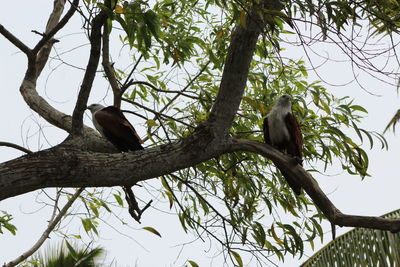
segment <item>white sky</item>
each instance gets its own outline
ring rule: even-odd
[[[214,248],[210,246],[208,241],[186,246],[175,263],[181,247],[175,246],[195,239],[190,235],[185,235],[176,216],[168,216],[156,210],[150,210],[144,214],[142,225],[138,225],[122,210],[121,214],[133,229],[121,228],[118,222],[114,222],[113,226],[123,230],[123,236],[105,225],[101,230],[101,244],[107,251],[107,262],[115,260],[119,266],[159,266],[182,266],[187,258],[193,260],[203,266],[220,266],[221,257],[212,260]],[[365,147],[369,154],[370,162],[369,172],[373,177],[367,177],[362,183],[360,178],[338,170],[328,172],[339,175],[329,176],[315,175],[324,191],[328,193],[333,203],[344,213],[359,215],[380,215],[399,208],[399,194],[400,178],[396,169],[399,162],[400,130],[396,137],[391,132],[386,135],[389,145],[389,151],[381,150],[377,144],[371,152]],[[62,141],[67,134],[53,127],[42,128],[43,134],[38,138],[37,120],[41,125],[49,126],[28,108],[19,93],[19,86],[26,68],[26,57],[0,35],[0,79],[2,83],[0,94],[0,125],[4,125],[0,134],[0,141],[7,141],[22,145],[27,143],[34,152],[44,146],[54,145]],[[9,234],[0,235],[0,263],[9,261],[30,247],[38,238],[44,229],[50,216],[49,209],[37,210],[40,206],[34,202],[37,191],[0,202],[0,210],[6,210],[16,218],[12,222],[19,228],[16,237]],[[370,95],[353,83],[343,87],[330,87],[334,93],[341,96],[349,95],[355,98],[357,103],[367,108],[369,114],[362,124],[364,128],[381,132],[400,105],[395,88],[361,75],[364,84],[370,91],[383,96],[379,97]],[[0,23],[31,47],[39,38],[31,30],[43,31],[53,1],[15,1],[8,9],[0,8]],[[46,95],[49,102],[67,114],[71,114],[82,77],[84,72],[63,65],[51,72],[60,62],[52,60],[45,69],[38,84],[38,89],[42,97]],[[84,36],[77,34],[71,35],[67,34],[79,32],[81,23],[79,17],[75,15],[72,22],[56,36],[65,38],[55,47],[61,52],[87,42]],[[330,83],[340,84],[347,82],[351,76],[349,63],[329,63],[318,72]],[[70,64],[85,67],[89,47],[86,45],[74,51],[73,58],[68,58]],[[104,96],[108,86],[103,79],[97,78],[90,103],[99,102]],[[20,156],[21,152],[0,146],[0,162]],[[305,260],[287,256],[284,263],[278,263],[279,266],[293,266]],[[162,234],[161,238],[139,229],[144,226],[152,226]],[[332,54],[339,53],[331,47],[319,48],[328,51]],[[169,203],[155,203],[165,210]],[[288,51],[288,55],[299,56],[298,48],[295,52]],[[330,241],[330,235],[326,234],[324,242]],[[349,229],[338,229],[338,235]],[[34,136],[26,142],[29,135]],[[105,218],[109,223],[112,218]],[[308,250],[307,255],[313,254]],[[136,243],[140,243],[146,250]],[[74,224],[67,226],[73,228]]]

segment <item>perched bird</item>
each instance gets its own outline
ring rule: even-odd
[[[279,150],[288,154],[296,158],[296,159],[301,165],[302,161],[302,151],[303,141],[301,132],[298,121],[292,112],[291,103],[291,97],[286,94],[279,97],[273,108],[264,120],[263,129],[265,142],[273,146]],[[283,170],[280,170],[289,185],[297,195],[301,195],[301,185]]]
[[[138,150],[142,150],[145,148],[142,147],[143,141],[138,135],[134,128],[126,118],[123,114],[119,108],[112,106],[105,107],[99,104],[93,104],[87,107],[92,113],[92,120],[95,127],[101,134],[104,137],[114,145],[119,151],[124,152]]]
[[[123,114],[119,108],[112,106],[105,107],[99,104],[93,104],[87,107],[92,113],[92,120],[95,127],[101,134],[104,137],[114,145],[119,151],[124,152],[144,149],[141,144],[143,144],[143,140],[138,135],[134,128]],[[139,207],[134,194],[130,186],[122,186],[125,193],[126,200],[129,207],[128,211],[134,219],[140,223],[141,214],[150,206],[151,201],[147,204],[145,208],[141,209]]]

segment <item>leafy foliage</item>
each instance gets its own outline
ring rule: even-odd
[[[191,0],[113,1],[113,8],[109,9],[100,1],[86,0],[91,15],[100,10],[106,10],[109,18],[108,25],[113,34],[118,34],[123,46],[129,46],[133,67],[128,69],[115,63],[117,78],[121,85],[132,84],[123,97],[126,102],[132,104],[142,119],[151,141],[158,145],[184,138],[205,121],[217,96],[225,59],[235,25],[247,26],[246,16],[251,5],[260,1]],[[283,93],[293,95],[293,111],[299,120],[304,137],[304,166],[311,172],[325,173],[333,165],[338,164],[351,175],[368,176],[369,159],[365,147],[371,148],[378,142],[381,148],[388,148],[385,139],[378,133],[364,129],[359,126],[367,111],[353,99],[335,97],[320,81],[310,81],[305,62],[301,59],[291,59],[283,58],[280,44],[285,36],[294,33],[287,29],[285,23],[293,29],[293,21],[303,20],[319,27],[324,38],[346,31],[347,25],[360,26],[359,21],[367,18],[377,33],[395,32],[398,24],[397,12],[398,6],[397,1],[322,1],[283,0],[276,2],[283,7],[280,11],[268,9],[260,10],[267,23],[267,27],[258,42],[241,105],[229,133],[236,138],[249,139],[264,142],[261,130],[263,120],[270,110],[276,98]],[[316,238],[323,238],[323,231],[320,224],[323,217],[315,208],[311,200],[305,195],[295,196],[285,182],[281,174],[269,160],[250,153],[232,153],[162,177],[160,186],[161,196],[170,202],[170,208],[175,210],[184,231],[207,236],[217,241],[235,264],[245,266],[241,253],[246,251],[262,261],[274,254],[282,261],[287,253],[302,256],[305,243],[313,245]],[[95,192],[81,199],[87,209],[86,216],[80,219],[85,232],[98,234],[97,229],[102,212],[112,213],[112,208],[124,205],[120,192],[112,194],[113,202]],[[153,227],[143,227],[149,232],[160,235]],[[286,213],[286,219],[281,219],[280,213]],[[187,261],[192,266],[198,266],[194,261]]]
[[[2,234],[4,233],[3,228],[5,229],[14,235],[16,234],[16,232],[17,228],[12,224],[9,222],[13,219],[12,215],[11,215],[4,211],[1,211],[2,215],[1,217],[0,215],[0,234]]]
[[[126,101],[146,111],[142,112],[151,140],[155,145],[184,138],[206,119],[217,95],[231,33],[235,24],[246,26],[245,17],[253,1],[232,2],[218,1],[174,1],[164,0],[151,2],[144,1],[118,1],[110,18],[112,26],[117,21],[122,27],[124,35],[120,39],[131,47],[136,62],[145,59],[133,72],[135,87],[128,90],[125,95]],[[268,22],[268,28],[257,46],[242,103],[230,130],[232,136],[264,142],[261,132],[263,119],[268,113],[277,97],[282,94],[291,94],[294,99],[293,110],[300,122],[304,138],[304,151],[305,165],[310,171],[324,173],[331,165],[340,164],[350,175],[368,176],[368,156],[363,147],[367,144],[371,148],[377,140],[383,149],[387,147],[385,139],[378,133],[369,131],[358,126],[367,111],[352,99],[335,97],[319,81],[309,81],[304,60],[282,58],[279,44],[283,35],[292,33],[284,30],[283,24],[296,17],[307,18],[314,16],[318,17],[318,25],[326,36],[332,29],[327,26],[335,23],[337,32],[345,30],[345,26],[360,19],[361,14],[357,11],[363,4],[358,5],[348,1],[281,1],[284,6],[282,11],[265,10],[264,17]],[[185,231],[204,232],[213,238],[229,251],[232,260],[242,266],[243,261],[236,248],[253,254],[261,250],[265,255],[276,254],[282,261],[286,253],[302,255],[305,241],[313,246],[315,238],[323,236],[320,224],[322,217],[313,207],[313,203],[304,195],[296,197],[284,181],[279,171],[266,159],[250,153],[235,153],[225,155],[162,178],[163,197],[170,201],[170,208],[175,207],[182,227]],[[86,232],[94,229],[93,220],[86,219],[82,220]],[[282,212],[287,213],[291,220],[282,221],[278,215]],[[129,74],[119,70],[120,83]],[[123,199],[118,195],[113,195],[121,206]],[[219,232],[210,231],[210,225]]]
[[[398,1],[389,0],[377,1],[373,0],[355,1],[342,0],[338,1],[329,0],[305,1],[298,0],[294,1],[284,1],[288,18],[294,18],[299,15],[304,18],[310,17],[315,17],[316,23],[321,29],[324,34],[345,31],[347,26],[351,25],[356,26],[361,26],[361,21],[366,18],[370,23],[370,27],[374,32],[375,34],[388,33],[398,33],[398,29],[400,24],[400,17],[397,15],[400,7]],[[329,26],[333,24],[335,28]]]

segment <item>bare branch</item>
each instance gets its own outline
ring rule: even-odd
[[[205,65],[200,69],[199,73],[194,76],[182,90],[181,90],[172,98],[171,99],[159,112],[161,113],[165,111],[170,105],[174,103],[174,101],[188,89],[198,78],[207,68],[210,63],[210,61],[207,61]],[[153,118],[156,119],[156,118],[157,117]]]
[[[51,38],[66,24],[75,12],[79,3],[79,0],[74,0],[70,8],[66,14],[61,21],[59,21],[64,10],[66,0],[54,0],[53,10],[49,17],[44,33],[42,34],[42,38],[36,45],[32,51],[34,55],[37,55],[36,60],[36,76],[38,77],[43,69],[47,61],[53,45],[57,40]]]
[[[17,47],[23,52],[27,55],[29,56],[32,54],[32,50],[28,47],[21,41],[4,27],[4,26],[0,24],[0,33],[13,44]]]
[[[102,37],[103,42],[102,57],[103,58],[102,63],[104,70],[112,89],[114,98],[114,106],[120,108],[121,104],[121,97],[123,92],[122,91],[119,85],[115,75],[115,70],[113,66],[109,61],[110,57],[109,50],[109,34],[108,27],[106,24],[103,28],[103,39]]]
[[[177,119],[173,117],[167,115],[160,112],[158,112],[143,105],[134,101],[124,98],[122,98],[122,100],[136,106],[141,108],[154,114],[155,114],[155,119],[160,119],[160,117],[163,117],[170,120],[176,121],[188,127],[193,128],[194,128],[193,126],[183,121]]]
[[[62,29],[73,15],[77,9],[80,0],[74,0],[72,3],[70,8],[67,12],[65,16],[59,21],[60,18],[63,11],[66,0],[54,0],[54,8],[46,26],[46,30],[43,37],[36,45],[32,50],[34,54],[38,53],[41,48],[61,29]]]
[[[141,54],[139,58],[136,62],[126,79],[124,83],[121,88],[122,92],[122,95],[128,87],[127,84],[131,81],[131,77],[138,66],[140,62],[143,57],[143,54]]]
[[[145,85],[151,88],[155,91],[165,93],[176,93],[186,97],[189,98],[197,100],[199,99],[199,97],[190,95],[183,92],[183,90],[178,91],[176,90],[163,90],[158,88],[152,84],[148,82],[144,81],[135,81],[131,80],[131,81],[127,83],[126,88],[136,84],[140,84]]]
[[[36,243],[27,251],[15,259],[6,264],[2,265],[5,267],[10,267],[15,266],[20,263],[26,259],[38,250],[49,236],[55,227],[66,213],[76,199],[77,199],[84,189],[85,188],[79,188],[75,193],[68,201],[58,214],[53,220],[49,222],[48,226]]]
[[[103,11],[102,11],[93,19],[92,28],[90,39],[91,47],[89,60],[78,96],[75,107],[73,112],[72,121],[72,125],[71,134],[76,135],[81,134],[83,127],[83,113],[86,108],[88,99],[96,73],[97,68],[99,63],[101,48],[101,29],[105,22],[107,18],[107,14]],[[111,1],[107,1],[109,6]]]
[[[28,58],[28,68],[20,88],[20,92],[28,106],[51,124],[68,132],[71,132],[71,117],[61,112],[54,108],[42,97],[36,92],[36,81],[48,59],[48,56],[54,42],[48,40],[41,48],[37,56],[33,52]],[[60,26],[64,26],[72,15],[76,8],[77,7],[72,6],[63,19],[63,23],[57,23],[62,14],[65,2],[64,0],[56,0],[54,3],[54,7],[52,12],[49,17],[45,33],[46,32],[48,36],[52,36],[52,29],[57,26],[58,32]],[[74,3],[79,3],[79,0],[74,0]],[[40,47],[37,44],[36,47]],[[55,31],[53,35],[57,32]]]
[[[129,113],[139,117],[147,121],[148,119],[148,118],[136,112],[129,110],[121,110],[121,112],[125,113]]]
[[[133,219],[135,219],[139,224],[140,222],[141,216],[146,209],[148,209],[153,201],[154,200],[151,200],[147,203],[143,209],[140,208],[135,196],[131,188],[127,186],[124,186],[123,189],[125,193],[125,198],[129,207],[128,210]]]
[[[11,143],[7,142],[0,142],[0,146],[4,146],[14,148],[21,151],[26,153],[28,154],[32,154],[34,153],[30,150],[16,144]]]
[[[218,94],[210,114],[208,121],[215,126],[215,131],[217,136],[228,135],[228,130],[239,107],[245,88],[250,65],[258,38],[262,30],[264,23],[260,17],[259,11],[262,6],[255,4],[246,16],[246,26],[239,25],[233,30],[230,44],[226,58],[220,86]]]

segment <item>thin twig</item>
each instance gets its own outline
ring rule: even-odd
[[[26,259],[38,250],[49,236],[49,235],[60,221],[67,211],[71,206],[76,199],[77,199],[84,189],[85,188],[79,188],[75,193],[68,201],[65,205],[60,211],[58,215],[53,220],[49,222],[48,226],[39,239],[29,250],[25,252],[14,260],[13,260],[8,263],[3,265],[3,267],[10,267],[15,266],[20,263]]]
[[[121,110],[121,112],[125,113],[129,113],[139,117],[147,121],[148,119],[148,118],[136,112],[128,110]]]
[[[124,98],[122,98],[122,101],[124,101],[139,107],[154,114],[156,114],[155,115],[154,119],[158,119],[161,117],[163,117],[167,119],[176,121],[186,126],[191,128],[195,128],[195,127],[187,123],[176,119],[172,117],[167,115],[160,112],[158,112],[143,105],[134,101]]]
[[[135,81],[131,80],[126,86],[126,88],[136,84],[140,84],[145,85],[152,88],[155,91],[165,93],[176,93],[189,98],[197,100],[201,98],[195,96],[189,95],[185,93],[181,90],[180,91],[176,90],[165,90],[158,88],[152,84],[148,82],[144,81]]]
[[[21,151],[26,153],[29,154],[33,154],[33,152],[32,151],[28,149],[23,147],[16,144],[11,143],[7,142],[0,142],[0,146],[4,146],[14,148]]]
[[[17,47],[28,56],[32,54],[32,50],[21,41],[4,27],[4,26],[0,24],[0,33],[13,44]]]
[[[52,28],[49,32],[45,33],[43,37],[36,45],[32,50],[33,54],[37,54],[42,47],[61,29],[63,28],[76,11],[79,4],[79,0],[74,0],[71,4],[70,8],[62,19],[58,22],[56,26]]]
[[[131,77],[138,66],[140,62],[143,57],[143,54],[141,54],[139,58],[130,72],[121,88],[122,92],[122,95],[128,87],[127,85],[128,83],[131,79]]]

